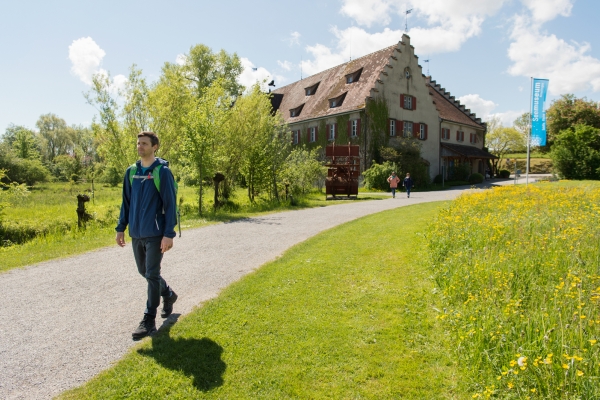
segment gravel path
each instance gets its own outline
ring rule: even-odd
[[[11,271],[0,275],[0,373],[0,399],[45,399],[82,384],[120,359],[134,344],[131,333],[143,316],[147,283],[138,275],[128,237],[126,248],[109,247],[77,256],[43,263]],[[185,231],[182,237],[175,240],[174,249],[166,254],[163,260],[162,274],[179,296],[173,313],[184,315],[203,302],[217,296],[222,289],[263,264],[281,255],[286,249],[322,231],[351,220],[377,212],[417,203],[453,199],[464,191],[456,189],[437,192],[416,192],[409,200],[400,193],[396,199],[353,202],[332,206],[280,213]],[[158,317],[157,326],[165,321]]]

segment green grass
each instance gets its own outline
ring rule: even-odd
[[[175,325],[138,345],[118,363],[80,388],[64,393],[62,399],[170,398],[175,399],[360,399],[387,399],[391,398],[432,399],[466,398],[458,366],[449,349],[451,345],[441,324],[436,323],[434,284],[424,263],[418,261],[423,258],[424,238],[420,233],[445,203],[428,203],[393,210],[362,218],[323,233],[289,250],[279,259],[266,265],[227,288],[220,295],[179,320]]]
[[[513,399],[535,398],[552,399],[600,399],[600,353],[600,223],[600,182],[562,182],[509,186],[461,197],[436,218],[427,237],[431,266],[440,289],[438,295],[443,304],[437,317],[453,337],[455,354],[465,368],[466,383],[470,385],[475,397]]]
[[[121,201],[121,188],[95,185],[93,201],[86,203],[86,210],[95,217],[84,230],[77,228],[77,193],[91,195],[91,184],[50,183],[33,187],[28,196],[15,202],[5,210],[2,219],[0,255],[0,272],[52,259],[74,255],[114,244],[115,232]],[[204,214],[200,217],[197,212],[197,187],[179,187],[179,194],[184,200],[182,208],[182,229],[195,228],[215,223],[250,217],[284,210],[326,206],[347,202],[347,200],[326,201],[324,193],[315,192],[309,193],[296,199],[296,205],[291,205],[289,201],[276,202],[259,199],[251,204],[243,188],[234,192],[230,204],[214,213],[212,208],[214,192],[210,189],[205,191],[203,204]],[[386,198],[374,195],[358,195],[358,201]]]

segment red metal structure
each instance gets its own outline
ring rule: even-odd
[[[360,174],[360,168],[359,145],[337,146],[333,144],[326,147],[326,156],[329,160],[329,164],[324,165],[328,167],[328,175],[325,182],[327,199],[334,199],[340,196],[347,196],[347,198],[358,195],[358,178]]]

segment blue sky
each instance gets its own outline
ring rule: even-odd
[[[195,44],[204,43],[216,51],[222,49],[240,55],[246,68],[240,79],[246,86],[257,80],[274,79],[278,87],[323,70],[398,42],[404,32],[406,10],[413,9],[408,16],[408,33],[426,74],[428,69],[434,79],[484,119],[497,115],[507,125],[529,108],[530,77],[550,79],[548,102],[566,93],[598,101],[600,97],[600,2],[593,0],[435,0],[407,1],[385,0],[223,1],[217,2],[176,0],[168,2],[148,0],[94,1],[5,1],[0,2],[0,55],[0,134],[11,123],[32,128],[40,115],[53,112],[70,124],[89,124],[97,111],[84,100],[93,73],[108,71],[113,78],[115,87],[122,85],[132,64],[136,64],[151,83],[158,77],[164,62],[174,62]]]

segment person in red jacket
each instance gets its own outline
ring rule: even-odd
[[[387,178],[387,181],[390,185],[390,190],[391,188],[393,198],[395,198],[395,193],[399,183],[400,183],[400,180],[396,174],[396,172],[392,172],[392,175]]]

